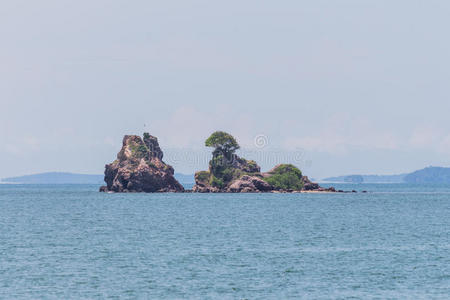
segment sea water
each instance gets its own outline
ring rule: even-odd
[[[370,193],[344,194],[107,194],[97,192],[98,186],[84,185],[0,185],[0,299],[7,299],[120,299],[356,299],[450,299],[450,186],[425,186],[398,184],[374,185],[337,185],[344,190],[366,190]]]

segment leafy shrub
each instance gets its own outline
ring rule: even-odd
[[[207,171],[201,171],[197,173],[197,179],[202,182],[206,182],[209,181],[210,175],[211,174]]]
[[[257,168],[257,163],[253,160],[248,160],[247,162],[250,168]]]
[[[277,189],[286,190],[292,189],[293,190],[301,190],[303,187],[302,174],[300,170],[296,167],[290,164],[285,164],[279,166],[271,172],[271,176],[265,179],[267,182]]]
[[[258,173],[260,172],[260,168],[254,160],[246,160],[246,165],[244,169],[247,171],[245,172],[254,173]]]
[[[149,151],[147,147],[143,144],[132,143],[130,146],[131,151],[134,157],[139,159],[148,157],[148,153]]]
[[[213,177],[212,175],[210,179],[210,183],[213,187],[222,188],[224,185],[224,183],[222,179],[218,178],[213,175]]]
[[[241,170],[233,168],[229,161],[226,160],[223,155],[219,154],[215,156],[214,155],[210,163],[210,170],[213,175],[217,178],[221,179],[224,183],[227,183],[231,181],[236,178],[239,178]]]
[[[230,167],[226,167],[228,168],[224,168],[221,173],[221,179],[225,182],[227,183],[231,181],[235,178],[235,175],[236,171],[239,172],[239,170],[236,170]]]

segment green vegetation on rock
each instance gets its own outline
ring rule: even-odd
[[[130,143],[130,148],[132,152],[132,154],[135,158],[139,159],[147,157],[149,152],[149,149],[143,144],[132,143],[131,145]]]
[[[214,148],[213,153],[213,157],[209,163],[209,168],[210,172],[208,174],[210,177],[209,181],[212,186],[221,188],[241,174],[236,174],[237,168],[232,164],[237,158],[235,151],[240,148],[235,138],[226,132],[216,131],[205,141],[205,145]]]
[[[195,185],[192,191],[201,193],[218,192],[268,192],[277,190],[281,192],[294,192],[303,190],[304,186],[309,190],[322,190],[318,184],[314,184],[307,179],[303,177],[302,173],[298,168],[291,164],[282,164],[277,166],[267,173],[261,173],[261,167],[254,161],[240,157],[235,153],[239,146],[235,138],[226,132],[216,131],[205,141],[205,145],[209,147],[213,147],[212,158],[209,163],[209,171],[203,171],[195,173]]]
[[[205,142],[206,146],[214,148],[213,152],[213,156],[209,164],[209,172],[201,175],[203,177],[209,176],[208,181],[205,180],[197,175],[197,179],[203,182],[207,182],[211,185],[218,188],[222,188],[226,186],[231,182],[240,178],[245,175],[262,177],[260,173],[260,168],[255,161],[242,158],[235,154],[235,153],[240,147],[235,138],[231,135],[225,132],[219,131],[215,131]]]
[[[205,142],[205,146],[215,148],[213,153],[220,153],[230,160],[232,154],[234,154],[240,147],[235,138],[229,134],[225,132],[221,131],[215,131]]]
[[[222,188],[224,185],[224,181],[220,178],[218,178],[213,175],[210,178],[210,182],[211,186],[219,188]]]
[[[258,167],[257,163],[253,160],[247,160],[247,163],[249,167],[253,169],[258,168]]]
[[[201,182],[208,182],[210,177],[210,172],[206,171],[200,171],[196,173],[196,179]]]
[[[293,165],[289,164],[283,164],[278,166],[270,172],[270,176],[264,179],[266,182],[270,184],[277,189],[286,190],[300,190],[303,188],[302,173],[298,168]]]
[[[147,156],[149,151],[147,147],[144,145],[142,144],[138,146],[137,150],[137,154],[139,158],[143,158]]]
[[[134,135],[127,135],[123,137],[122,147],[117,156],[117,160],[113,163],[105,166],[105,181],[107,185],[100,188],[100,191],[107,192],[180,192],[185,191],[183,187],[174,177],[174,172],[173,168],[162,160],[163,154],[156,137],[152,136],[148,133],[144,133],[144,141],[140,136]]]

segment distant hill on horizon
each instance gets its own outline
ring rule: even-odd
[[[400,174],[398,175],[346,175],[342,176],[330,177],[322,179],[322,181],[328,182],[341,183],[404,183],[404,177],[408,174]]]
[[[408,183],[450,183],[450,168],[440,167],[427,167],[427,168],[413,172],[405,176],[404,180]]]
[[[64,172],[48,172],[44,173],[40,173],[36,174],[13,177],[5,178],[2,179],[2,182],[7,183],[30,184],[102,184],[103,182],[104,175],[80,174]]]
[[[104,174],[82,174],[63,172],[47,172],[45,173],[40,173],[36,174],[13,177],[5,178],[1,179],[2,183],[29,184],[100,184],[98,185],[104,184]],[[187,175],[183,174],[175,173],[175,178],[183,185],[189,185],[194,183],[194,175]]]
[[[321,180],[325,182],[344,183],[419,183],[417,184],[426,183],[450,183],[450,168],[440,167],[431,167],[433,166],[418,170],[411,173],[393,175],[351,175],[331,177],[325,178]]]
[[[450,168],[442,167],[428,167],[411,173],[392,175],[351,175],[331,177],[325,178],[319,181],[331,183],[416,183],[420,184],[433,183],[450,183]],[[1,183],[28,184],[104,184],[104,174],[81,174],[65,172],[48,172],[22,176],[10,177],[1,179]],[[184,186],[189,187],[195,183],[194,174],[187,174],[175,173],[175,178]]]

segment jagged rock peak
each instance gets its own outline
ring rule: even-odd
[[[153,136],[148,133],[144,133],[144,138],[143,140],[145,144],[148,148],[151,156],[156,157],[157,157],[162,160],[163,158],[163,153],[159,145],[157,137]]]
[[[111,192],[183,192],[184,188],[174,177],[174,169],[162,161],[163,153],[156,137],[152,136],[148,133],[144,133],[144,138],[134,135],[128,135],[124,136],[121,150],[119,152],[115,161],[105,166],[105,181],[108,185],[101,187],[100,191]]]

